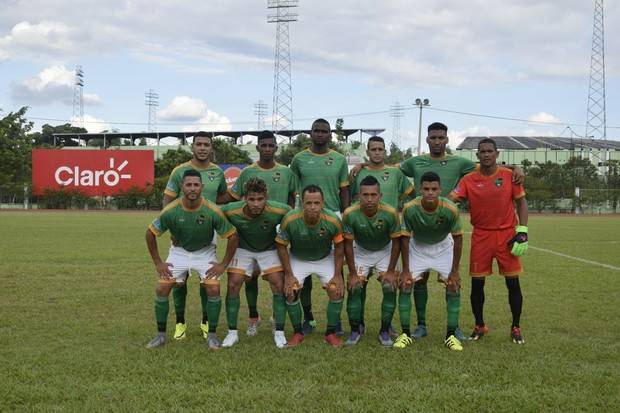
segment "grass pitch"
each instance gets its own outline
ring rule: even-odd
[[[498,275],[487,281],[485,318],[492,331],[479,342],[466,344],[463,353],[450,352],[441,345],[446,330],[443,286],[429,282],[429,336],[405,350],[382,349],[375,338],[379,327],[380,287],[371,279],[366,314],[368,333],[355,348],[332,349],[322,343],[326,296],[315,281],[313,301],[320,329],[297,348],[276,350],[267,322],[261,326],[258,336],[249,338],[242,334],[240,345],[217,352],[207,351],[199,334],[199,303],[197,278],[190,279],[187,312],[189,338],[151,352],[143,346],[155,334],[153,300],[156,276],[144,243],[145,228],[155,213],[0,212],[0,278],[2,282],[0,328],[2,383],[0,387],[0,411],[97,410],[324,411],[612,411],[620,407],[620,324],[617,311],[620,300],[620,269],[609,269],[532,249],[524,259],[526,273],[522,278],[524,305],[522,324],[526,344],[518,347],[509,341],[510,316],[504,282]],[[616,216],[535,216],[530,219],[530,245],[620,268],[620,218]],[[461,271],[464,280],[461,316],[463,331],[469,332],[473,323],[469,302],[470,285],[467,274],[468,235]],[[265,320],[269,316],[271,295],[265,281],[260,283],[259,310]],[[239,330],[245,332],[247,313],[243,296]],[[169,237],[160,238],[160,251],[164,257]],[[223,311],[218,330],[222,339],[226,331]],[[175,323],[171,313],[169,327]],[[291,326],[287,318],[287,337]]]

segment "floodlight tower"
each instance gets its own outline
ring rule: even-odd
[[[267,104],[262,101],[263,100],[258,100],[258,102],[254,104],[254,115],[257,116],[257,130],[263,130],[265,127],[265,118],[267,114],[267,110],[268,108]]]
[[[73,110],[72,123],[74,126],[84,128],[84,110],[83,97],[84,77],[84,73],[80,64],[75,69],[74,81],[73,100]]]
[[[157,112],[159,105],[159,95],[153,89],[149,89],[149,91],[145,93],[145,103],[148,108],[148,132],[157,132]]]
[[[298,7],[298,0],[268,0],[268,9],[275,9],[275,13],[268,15],[268,23],[276,23],[276,44],[274,74],[274,80],[273,103],[272,109],[273,113],[272,128],[275,132],[293,128],[293,102],[291,74],[289,23],[297,21],[298,14],[291,12],[291,8]]]
[[[400,104],[399,102],[395,102],[390,108],[390,115],[393,119],[392,139],[392,143],[401,148],[401,125],[400,120],[404,115],[404,111],[405,107]]]
[[[605,97],[604,30],[603,0],[595,0],[592,44],[591,51],[591,57],[586,127],[585,136],[601,139],[606,139],[606,120]]]

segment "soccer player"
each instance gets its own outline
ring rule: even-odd
[[[349,269],[347,309],[351,329],[351,333],[346,342],[347,346],[358,344],[362,333],[361,329],[363,317],[362,294],[362,288],[366,284],[373,268],[379,273],[378,280],[382,282],[383,298],[381,309],[381,324],[379,340],[383,345],[392,346],[389,330],[396,303],[396,267],[400,252],[400,222],[397,210],[382,201],[383,196],[379,181],[373,176],[368,175],[360,181],[359,201],[346,209],[343,215],[343,223],[345,242],[345,253],[347,264]]]
[[[492,139],[486,138],[479,141],[477,155],[480,162],[480,169],[465,176],[450,195],[453,200],[468,199],[473,229],[471,240],[470,274],[472,278],[471,303],[475,321],[475,327],[470,338],[476,341],[489,332],[483,318],[485,277],[491,275],[493,258],[497,261],[499,273],[505,277],[505,282],[508,289],[509,303],[512,315],[512,323],[510,335],[514,343],[520,344],[524,343],[520,327],[520,318],[523,300],[518,276],[522,273],[522,267],[518,257],[526,253],[528,245],[528,208],[523,186],[512,181],[512,171],[497,165],[498,152],[496,144]]]
[[[232,188],[228,190],[226,196],[218,201],[224,203],[239,200],[245,195],[245,184],[253,177],[257,177],[263,180],[267,186],[269,200],[287,204],[293,209],[295,205],[296,180],[294,175],[289,168],[276,162],[274,158],[278,148],[275,135],[271,131],[265,130],[258,134],[256,149],[259,154],[259,160],[243,169],[239,177]],[[257,310],[258,290],[258,277],[261,272],[257,271],[245,279],[245,291],[249,312],[248,328],[246,332],[248,336],[255,336],[261,319]]]
[[[155,312],[158,333],[155,338],[148,343],[147,348],[162,347],[166,342],[166,326],[169,307],[168,297],[173,285],[184,284],[190,271],[194,270],[198,273],[208,298],[207,306],[210,322],[207,334],[207,346],[212,349],[219,349],[220,345],[216,335],[216,330],[221,306],[219,278],[232,258],[238,243],[237,233],[217,206],[201,196],[203,186],[200,173],[194,170],[188,170],[183,173],[181,184],[183,196],[167,205],[149,227],[146,233],[146,243],[159,277],[155,300]],[[176,241],[171,248],[166,262],[162,262],[158,249],[156,237],[169,230]],[[226,251],[221,262],[217,262],[216,249],[212,242],[214,230],[222,237],[228,239]]]
[[[410,328],[411,284],[431,270],[437,271],[440,279],[446,286],[447,326],[445,344],[448,349],[459,351],[463,349],[461,343],[455,336],[458,324],[460,305],[460,282],[459,267],[462,250],[463,233],[458,208],[452,201],[440,195],[441,191],[440,177],[435,172],[425,172],[421,178],[420,196],[405,204],[403,211],[403,227],[402,252],[403,270],[401,274],[401,286],[399,304],[400,318],[403,332],[394,343],[394,348],[404,348],[411,344]]]
[[[228,268],[228,286],[226,298],[226,312],[229,331],[222,344],[223,347],[231,347],[239,342],[237,327],[238,315],[240,305],[239,292],[244,280],[251,276],[256,266],[265,279],[269,281],[273,295],[272,307],[275,320],[274,340],[277,348],[286,348],[287,342],[283,331],[286,313],[286,302],[283,292],[284,272],[275,246],[276,228],[281,223],[282,219],[291,209],[288,205],[267,199],[268,188],[263,180],[254,176],[247,180],[244,186],[244,200],[230,203],[222,207],[222,211],[237,230],[240,240],[239,246]]]
[[[295,346],[303,342],[301,311],[299,299],[299,291],[305,279],[314,273],[318,275],[322,285],[326,289],[329,300],[327,307],[327,326],[324,341],[334,347],[342,346],[342,339],[335,334],[343,304],[344,284],[342,273],[344,258],[344,250],[342,225],[338,217],[331,210],[324,209],[323,191],[317,185],[309,185],[302,190],[302,209],[296,209],[289,212],[282,221],[276,240],[276,246],[285,274],[285,294],[287,298],[287,308],[295,333],[288,342],[288,346]],[[290,254],[287,247],[290,243]]]
[[[335,213],[340,217],[342,212],[350,205],[350,200],[347,159],[343,155],[328,148],[332,137],[329,122],[324,119],[318,119],[313,122],[311,129],[311,147],[295,155],[289,166],[296,176],[299,184],[299,188],[304,188],[310,185],[315,185],[321,188],[324,199],[325,208]],[[316,326],[311,306],[312,278],[308,277],[301,294],[301,300],[304,312],[304,321],[303,325],[305,334],[312,332]],[[343,334],[341,325],[339,321],[338,326],[338,333]]]
[[[460,179],[468,173],[475,170],[476,166],[474,162],[462,157],[447,154],[447,146],[449,142],[447,125],[436,121],[428,126],[426,142],[429,148],[429,154],[423,154],[406,159],[400,164],[400,168],[403,173],[414,180],[414,188],[419,188],[422,175],[427,172],[436,172],[440,178],[442,191],[441,196],[447,197]],[[417,325],[412,335],[414,339],[419,339],[427,335],[426,320],[426,309],[428,298],[427,282],[430,274],[426,272],[415,284],[413,294],[417,317]],[[518,183],[523,184],[524,174],[520,167],[506,166],[513,170],[513,179]],[[458,327],[455,336],[460,340],[467,339]],[[360,166],[356,166],[351,173],[356,174]]]
[[[175,167],[171,173],[164,192],[163,207],[181,196],[181,187],[183,174],[190,169],[194,169],[200,172],[203,184],[201,196],[215,204],[218,198],[225,195],[227,188],[223,171],[216,165],[209,160],[213,149],[212,138],[207,132],[200,131],[195,134],[191,147],[193,156],[191,160]],[[185,312],[187,292],[187,282],[173,288],[173,295],[176,317],[176,324],[174,338],[178,340],[186,338]],[[200,298],[202,310],[202,320],[200,327],[205,339],[208,334],[208,314],[207,309],[208,299],[204,289],[200,288]],[[176,242],[173,237],[172,242]]]

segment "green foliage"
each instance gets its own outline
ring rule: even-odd
[[[16,112],[10,112],[4,117],[0,119],[0,189],[2,192],[0,196],[4,196],[8,194],[17,195],[21,193],[23,197],[24,186],[29,184],[31,179],[31,138],[28,133],[34,125],[25,118],[27,107],[23,107]]]
[[[343,129],[344,120],[342,118],[338,118],[336,121],[335,130],[336,136],[338,143],[341,143],[346,142],[347,138],[344,134]]]
[[[353,141],[351,145],[353,150],[357,150],[362,144],[362,142],[360,141]]]
[[[33,146],[38,147],[54,146],[54,141],[53,134],[64,133],[88,133],[88,131],[84,128],[72,126],[69,122],[62,125],[54,126],[47,124],[43,124],[41,132],[36,132],[31,135],[33,142]],[[56,146],[78,146],[78,141],[65,137],[58,137],[56,141]]]
[[[169,150],[164,153],[161,158],[155,161],[154,169],[155,177],[168,177],[174,168],[179,165],[192,159],[192,155],[193,154],[182,148],[179,148],[175,150]]]
[[[279,152],[276,156],[276,161],[284,165],[290,165],[293,158],[296,154],[310,147],[311,145],[311,141],[309,136],[302,133],[295,138],[290,144],[281,146]],[[332,141],[329,143],[328,147],[342,154],[345,154],[343,148],[337,144]]]
[[[61,188],[59,189],[45,189],[42,195],[38,197],[38,207],[44,209],[77,209],[92,208],[97,206],[97,200],[84,194],[80,190],[73,188]]]
[[[389,153],[384,160],[385,164],[390,165],[398,164],[403,161],[403,160],[412,156],[412,151],[409,147],[404,153],[395,143],[391,143]]]
[[[250,164],[252,161],[247,152],[239,148],[238,146],[231,143],[227,140],[218,138],[213,138],[213,161],[217,164]]]
[[[135,186],[123,191],[119,191],[113,198],[113,204],[119,209],[147,209],[149,206],[149,198],[153,191],[153,187],[147,187],[146,189],[135,187]]]

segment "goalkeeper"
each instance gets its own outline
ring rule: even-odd
[[[512,182],[512,171],[497,165],[498,152],[495,141],[486,137],[478,143],[477,156],[480,162],[480,169],[465,176],[451,193],[450,198],[457,201],[467,199],[469,203],[473,232],[471,240],[470,273],[472,278],[471,303],[476,325],[469,339],[477,340],[489,332],[483,317],[485,277],[492,274],[493,257],[497,260],[500,274],[505,277],[512,317],[511,338],[514,343],[523,344],[524,342],[520,327],[520,318],[523,300],[519,280],[522,269],[519,257],[526,253],[528,246],[528,209],[523,186]]]

